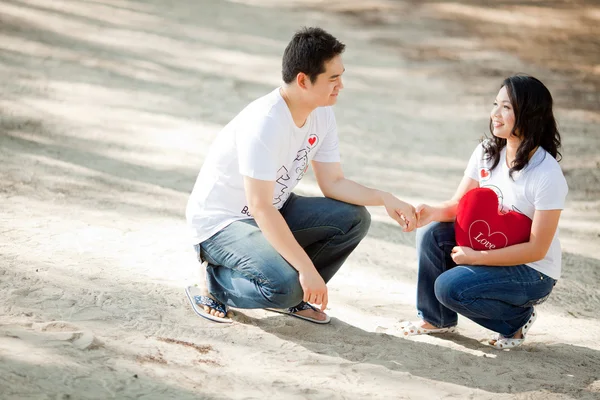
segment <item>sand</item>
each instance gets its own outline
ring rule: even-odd
[[[348,1],[71,0],[5,0],[0,3],[0,291],[0,399],[333,399],[600,399],[600,290],[600,41],[600,8],[591,1],[518,2]],[[261,310],[237,310],[231,326],[215,325],[193,314],[182,287],[195,281],[199,269],[185,229],[184,206],[210,142],[222,126],[249,102],[279,85],[281,53],[294,31],[302,25],[321,25],[347,43],[345,86],[336,108],[345,174],[356,181],[394,193],[411,203],[443,201],[454,193],[471,151],[487,129],[489,109],[503,76],[526,71],[542,79],[553,92],[564,146],[562,166],[571,190],[559,225],[564,254],[563,275],[549,300],[539,307],[539,317],[522,349],[499,352],[483,344],[492,333],[463,318],[459,322],[460,334],[403,339],[396,328],[398,321],[415,318],[416,262],[413,233],[402,233],[382,209],[370,208],[374,220],[369,234],[330,284],[330,326],[320,326]],[[306,175],[297,192],[319,194],[313,175]]]

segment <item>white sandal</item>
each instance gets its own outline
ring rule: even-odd
[[[456,332],[456,326],[453,326],[445,328],[437,328],[429,329],[421,327],[410,321],[406,321],[401,323],[402,332],[404,336],[410,336],[426,334],[431,334],[452,333]]]
[[[521,332],[523,337],[518,339],[511,338],[507,338],[501,335],[499,335],[495,342],[492,346],[495,348],[500,350],[513,348],[521,346],[525,340],[526,334],[533,324],[537,318],[537,314],[534,308],[533,313],[526,324],[521,328]]]

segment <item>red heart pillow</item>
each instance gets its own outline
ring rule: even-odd
[[[475,250],[488,250],[497,249],[529,241],[532,221],[526,215],[513,211],[503,214],[499,213],[498,197],[494,191],[488,188],[475,188],[466,193],[461,199],[458,205],[455,224],[456,245],[469,247]]]

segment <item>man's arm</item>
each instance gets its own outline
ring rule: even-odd
[[[275,250],[298,271],[300,283],[304,293],[304,301],[322,305],[320,309],[325,310],[328,302],[327,288],[324,281],[319,274],[307,254],[294,237],[282,215],[272,204],[275,182],[260,180],[244,176],[245,191],[249,209],[251,213],[265,237]]]
[[[376,189],[370,188],[348,179],[344,175],[340,162],[324,162],[312,161],[312,166],[320,189],[325,196],[334,199],[348,203],[366,206],[385,206],[388,215],[404,227],[404,231],[409,232],[415,228],[416,220],[414,207],[400,200],[391,194]]]

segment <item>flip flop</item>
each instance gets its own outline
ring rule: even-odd
[[[215,322],[224,323],[233,323],[232,319],[228,317],[220,317],[212,315],[204,310],[204,305],[227,315],[229,309],[225,305],[207,296],[201,294],[201,292],[199,288],[195,286],[190,286],[185,288],[185,291],[195,313],[202,317]]]
[[[521,332],[523,337],[519,339],[509,338],[499,335],[495,342],[492,346],[497,349],[501,350],[513,348],[521,346],[525,340],[526,334],[533,324],[537,318],[537,313],[534,308],[531,316],[526,324],[521,328]]]
[[[406,321],[401,323],[402,332],[404,336],[412,336],[426,334],[454,333],[457,329],[456,326],[453,326],[445,328],[441,328],[429,329],[421,327],[414,323],[410,321]]]
[[[294,307],[291,307],[287,309],[282,309],[266,308],[266,310],[279,313],[288,315],[311,322],[318,324],[326,324],[330,322],[330,317],[325,313],[326,319],[324,320],[319,320],[301,315],[297,314],[298,311],[306,310],[311,309],[317,312],[321,312],[320,310],[306,302],[301,302],[300,304]]]

